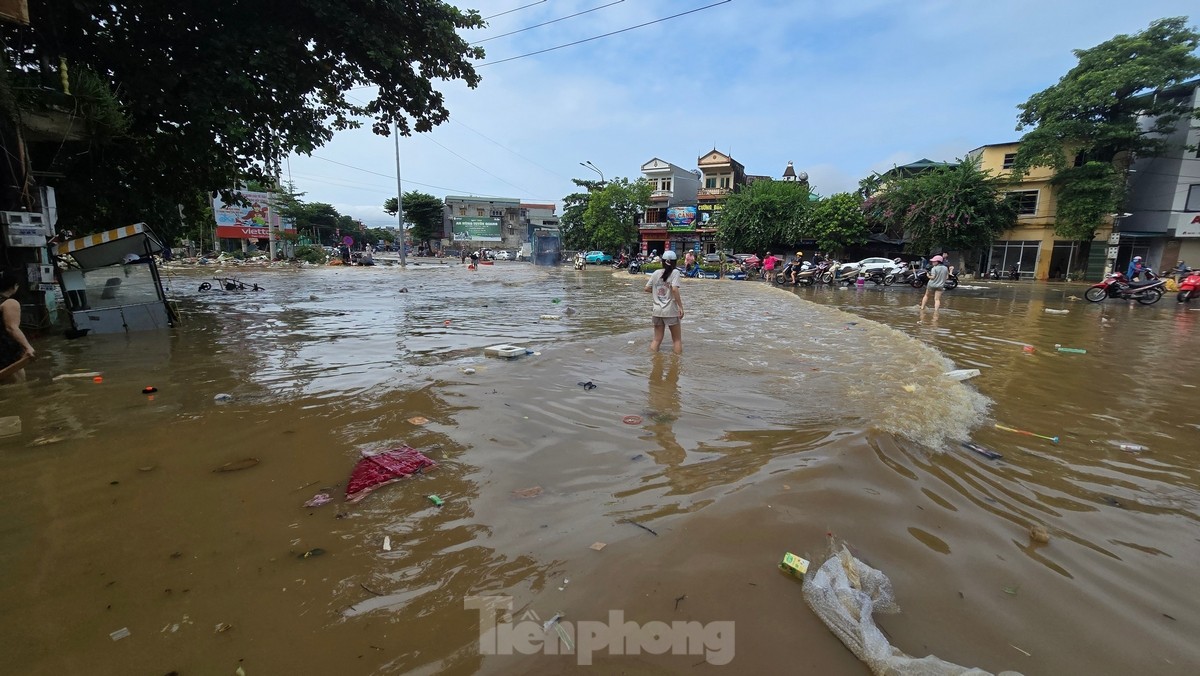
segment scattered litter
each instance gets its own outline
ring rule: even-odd
[[[549,632],[549,630],[563,618],[563,614],[559,612],[546,621],[543,625],[543,632]]]
[[[1140,453],[1149,450],[1146,446],[1130,442],[1114,441],[1110,441],[1110,443],[1120,449],[1120,450],[1132,453]]]
[[[899,611],[893,595],[891,583],[885,574],[862,563],[844,545],[804,581],[803,592],[806,602],[832,632],[875,674],[974,674],[980,676],[987,673],[976,669],[967,669],[931,655],[915,659],[891,645],[883,631],[874,623],[873,612],[894,613]]]
[[[585,348],[584,351],[586,353],[594,353],[594,349],[592,348]]]
[[[449,326],[451,324],[451,320],[447,320],[449,319],[443,321],[445,326]]]
[[[961,381],[969,379],[980,375],[980,370],[976,369],[960,369],[947,372],[944,375],[952,380]]]
[[[428,496],[427,497],[431,503],[438,507],[442,507],[444,504],[444,500],[437,495],[433,494]]]
[[[408,291],[407,287],[403,287],[397,292],[402,293],[407,293]]]
[[[130,630],[126,627],[122,628],[110,633],[110,638],[114,641],[118,641],[131,635]]]
[[[1053,443],[1058,444],[1060,440],[1058,436],[1046,436],[1022,430],[1008,427],[997,424],[993,426],[1000,430],[1012,432],[1035,437],[1051,441]]]
[[[99,375],[95,375],[92,379],[94,383],[102,383],[103,381],[103,377]]]
[[[1024,345],[1022,349],[1024,353],[1026,353],[1031,354],[1035,352],[1035,348],[1033,346],[1029,345]]]
[[[1030,527],[1029,534],[1030,540],[1033,542],[1043,544],[1048,543],[1050,538],[1049,533],[1046,527],[1040,524],[1036,524]]]
[[[229,472],[247,469],[257,465],[261,462],[256,458],[245,458],[240,460],[229,462],[213,470],[215,472]]]
[[[564,591],[566,587],[569,583],[569,579],[564,579],[563,582],[562,586],[558,587],[559,592],[560,591]]]
[[[558,298],[553,298],[551,302],[555,304],[556,304],[560,303],[560,299]]]
[[[406,420],[411,424],[421,426],[428,424],[430,422],[427,418],[420,416],[415,416]]]
[[[1064,347],[1056,343],[1055,347],[1058,352],[1071,353],[1086,354],[1087,350],[1085,349]]]
[[[778,565],[783,571],[797,578],[803,579],[809,568],[810,562],[794,554],[785,552],[784,557]]]
[[[645,530],[653,535],[658,536],[658,533],[652,529],[637,522],[630,519],[626,519],[625,521],[638,527]]]
[[[157,392],[159,390],[153,386],[147,386],[142,389],[142,394],[152,394]]]
[[[1019,590],[1019,586],[1009,586],[1003,588],[1002,591],[1007,594],[1011,595],[1016,596]]]
[[[472,367],[464,367],[459,370],[463,373],[468,375],[476,373],[476,369]]]
[[[967,449],[973,451],[990,459],[999,459],[1003,457],[1000,453],[996,452],[981,445],[971,442],[963,442],[962,446]]]
[[[141,472],[148,472],[152,471],[156,469],[156,465],[149,465],[145,466],[140,466],[136,469]]]
[[[913,384],[908,384],[903,386],[904,391],[911,393],[916,391],[916,386]]]
[[[582,386],[585,390],[589,390],[596,389],[596,385],[590,381],[585,382],[578,382],[577,385]]]
[[[1045,308],[1044,311],[1045,313],[1058,314],[1068,314],[1070,310],[1062,309]]]
[[[644,459],[645,458],[644,454],[638,454],[630,458],[633,461],[639,461]]]
[[[391,543],[390,536],[385,536],[383,542],[383,551],[391,551],[392,549]]]
[[[426,469],[436,467],[436,463],[428,458],[412,447],[404,446],[364,457],[353,468],[346,490],[346,502],[357,503],[378,488],[388,485],[422,472]]]
[[[540,316],[540,319],[545,320],[557,320],[562,318],[558,315],[545,314]]]
[[[543,493],[543,488],[540,486],[534,486],[526,488],[518,489],[511,492],[514,497],[526,499],[537,497]]]
[[[641,416],[635,415],[628,415],[622,418],[622,423],[629,425],[637,425],[641,424],[643,420]]]
[[[577,314],[577,310],[571,307],[567,307],[564,311],[564,315],[568,316],[572,316],[576,314]]]
[[[226,393],[219,393],[214,396],[214,401],[218,403],[225,403],[233,400],[233,395]]]
[[[637,341],[632,340],[628,340],[630,341],[627,341],[627,344],[633,345]]]
[[[4,417],[0,417],[0,437],[19,435],[22,431],[22,422],[20,417],[16,416],[8,416]]]
[[[1012,644],[1009,646],[1020,652],[1028,657],[1029,657],[1033,656],[1028,652]]]
[[[102,376],[102,372],[86,372],[62,374],[57,375],[52,378],[52,381],[58,381],[67,379],[86,378],[93,378]]]
[[[297,556],[301,559],[306,559],[322,555],[327,552],[320,548],[313,548]]]
[[[606,543],[600,542],[596,542],[589,546],[591,550],[600,551],[606,547]]]
[[[318,507],[329,503],[333,501],[333,499],[329,494],[323,493],[318,493],[302,505],[306,507]]]
[[[526,348],[506,344],[502,344],[484,348],[485,355],[490,356],[511,359],[520,356],[526,352]]]
[[[233,628],[233,625],[223,622],[215,624],[214,633],[223,633]]]

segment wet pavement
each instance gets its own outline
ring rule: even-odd
[[[581,273],[502,263],[471,273],[459,265],[237,272],[266,292],[197,292],[210,270],[172,270],[171,283],[186,323],[168,333],[41,340],[28,382],[0,387],[4,416],[21,416],[23,433],[0,439],[0,469],[9,487],[0,497],[0,632],[9,667],[23,673],[271,673],[290,671],[389,673],[572,671],[576,656],[479,656],[479,613],[462,605],[470,594],[510,594],[515,615],[604,619],[613,608],[636,620],[735,621],[738,634],[733,669],[749,672],[867,673],[803,604],[799,584],[774,568],[785,550],[821,560],[831,533],[892,578],[902,612],[879,620],[899,648],[987,669],[1042,673],[1192,673],[1200,658],[1194,562],[1200,552],[1200,414],[1191,406],[1200,377],[1195,335],[1199,313],[1168,296],[1156,306],[1082,300],[1085,287],[985,281],[948,292],[940,313],[917,311],[918,293],[908,288],[777,289],[753,282],[687,280],[683,357],[650,357],[645,279],[598,268]],[[360,455],[406,443],[423,450],[440,466],[348,506],[341,501],[348,474]],[[597,656],[595,670],[658,673],[710,668],[700,656]],[[537,352],[511,361],[482,357],[484,346],[509,342]],[[940,375],[954,368],[978,368],[982,375],[960,384]],[[1004,455],[990,461],[959,446],[968,438]],[[233,473],[212,470],[248,457],[259,464]],[[1058,443],[994,428],[995,423],[1061,439]],[[320,491],[337,498],[321,508],[301,505]],[[1044,524],[1049,543],[1030,542],[1029,527]],[[94,370],[102,379],[63,377]]]

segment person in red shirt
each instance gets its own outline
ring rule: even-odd
[[[769,283],[772,279],[776,263],[776,259],[771,252],[768,251],[763,261],[762,266],[764,277]]]

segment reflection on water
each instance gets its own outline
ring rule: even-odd
[[[462,610],[464,595],[502,591],[541,611],[590,598],[579,570],[604,564],[580,556],[597,540],[616,544],[648,535],[629,524],[701,524],[726,504],[755,502],[777,476],[795,487],[786,520],[859,537],[900,588],[967,589],[972,570],[998,589],[1021,585],[1000,578],[1019,569],[1040,585],[1015,604],[1006,592],[969,611],[900,599],[915,627],[896,631],[909,651],[945,652],[922,627],[939,627],[965,655],[1020,668],[950,620],[1043,626],[1039,614],[1084,597],[1088,615],[1054,623],[1065,645],[1082,645],[1117,623],[1149,648],[1099,647],[1088,672],[1114,665],[1168,673],[1198,656],[1188,640],[1200,627],[1177,608],[1198,602],[1186,563],[1195,560],[1200,502],[1193,383],[1200,384],[1200,358],[1192,348],[1198,315],[1164,302],[1152,307],[1074,302],[1071,289],[1001,283],[947,292],[940,313],[919,312],[911,289],[773,289],[762,284],[688,280],[685,355],[649,355],[649,306],[637,276],[499,264],[468,275],[461,266],[246,272],[242,280],[268,289],[257,293],[198,292],[201,272],[172,279],[186,322],[168,333],[43,340],[27,383],[0,388],[4,414],[22,417],[23,433],[0,440],[0,469],[10,486],[0,497],[0,608],[0,631],[12,669],[40,673],[79,672],[101,663],[118,672],[318,671],[470,673],[489,666],[474,650],[478,616]],[[406,443],[424,450],[439,466],[351,505],[341,504],[346,478],[358,455]],[[731,571],[760,565],[716,541],[708,555]],[[511,360],[483,358],[481,348],[504,342],[541,353]],[[786,646],[752,651],[767,671],[789,662]],[[1005,455],[991,462],[957,447],[968,437]],[[1063,439],[1058,445],[993,429],[995,422]],[[982,376],[960,384],[941,375],[954,368],[979,368]],[[212,469],[248,457],[261,461],[243,472],[213,473]],[[1032,543],[1025,534],[1036,523],[1049,528],[1050,544]],[[301,505],[319,491],[339,498],[323,508]],[[1178,619],[1153,631],[1142,625],[1164,613]],[[771,525],[747,523],[746,535],[768,537]],[[750,634],[769,617],[737,617]],[[124,626],[132,636],[114,643],[107,635]],[[1087,354],[1058,353],[1054,344],[1085,349]],[[1034,664],[1061,673],[1056,657]],[[61,377],[100,370],[103,379]],[[1143,444],[1144,452],[1126,452],[1120,442]]]

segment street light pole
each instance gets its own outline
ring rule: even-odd
[[[606,182],[603,173],[590,161],[585,162],[580,162],[581,166],[583,166],[599,174],[601,180],[600,182],[602,186]]]
[[[399,232],[399,241],[400,263],[402,267],[406,267],[406,252],[404,224],[404,216],[402,202],[402,191],[398,127],[393,123],[393,131],[395,138],[395,148],[397,179],[397,208]]]

